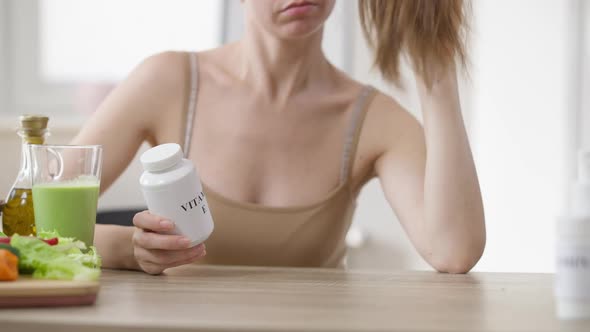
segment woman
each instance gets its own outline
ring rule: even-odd
[[[291,0],[262,1],[244,0],[243,4],[246,18],[245,34],[240,41],[197,54],[167,52],[148,58],[111,94],[75,139],[73,144],[103,144],[104,150],[103,192],[121,174],[144,140],[153,145],[169,142],[183,144],[186,155],[198,168],[215,222],[215,231],[207,242],[207,256],[204,244],[190,248],[189,239],[168,234],[174,227],[174,222],[146,212],[138,213],[133,220],[135,227],[97,225],[95,242],[103,257],[105,267],[137,269],[156,275],[168,268],[191,263],[337,267],[341,265],[345,254],[344,238],[352,217],[356,196],[366,182],[376,176],[380,178],[386,197],[418,251],[428,263],[441,272],[464,273],[470,270],[481,256],[485,243],[485,229],[480,189],[461,114],[457,89],[455,60],[464,62],[463,29],[464,14],[462,1],[360,0],[360,11],[364,30],[376,54],[376,64],[385,78],[395,82],[398,78],[398,62],[402,52],[407,53],[415,71],[424,120],[424,128],[393,99],[348,77],[330,64],[322,53],[323,24],[333,9],[334,0],[295,1]]]

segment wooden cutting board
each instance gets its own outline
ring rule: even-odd
[[[100,287],[99,282],[85,281],[66,281],[33,279],[21,276],[17,281],[9,282],[0,282],[0,308],[33,307],[68,306],[89,305],[94,304]]]

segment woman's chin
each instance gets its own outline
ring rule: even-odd
[[[291,22],[282,26],[279,32],[280,39],[300,39],[308,37],[321,30],[321,25],[315,24],[310,23],[312,22],[299,21]]]

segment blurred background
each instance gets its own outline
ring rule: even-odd
[[[554,272],[555,219],[567,206],[569,185],[575,177],[576,152],[579,147],[590,147],[590,34],[590,2],[582,0],[474,0],[470,47],[471,63],[468,74],[461,77],[462,106],[474,153],[484,199],[488,237],[486,251],[475,271]],[[20,141],[15,132],[20,114],[38,113],[50,116],[51,143],[67,143],[109,92],[133,67],[150,54],[166,50],[205,50],[239,38],[242,31],[242,8],[239,0],[0,0],[0,197],[5,197],[19,168]],[[411,245],[383,196],[378,181],[372,181],[362,190],[350,240],[349,266],[353,268],[380,269],[429,269]],[[404,68],[406,85],[403,90],[384,83],[371,67],[371,57],[360,31],[356,1],[340,0],[325,29],[324,50],[332,62],[356,79],[371,84],[392,95],[420,119],[419,105],[410,69]],[[102,213],[137,209],[144,206],[138,184],[140,166],[136,159],[124,174],[99,201]]]

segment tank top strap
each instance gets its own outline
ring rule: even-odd
[[[190,76],[189,93],[188,108],[186,114],[186,119],[184,137],[184,142],[183,147],[184,157],[188,158],[190,151],[192,136],[195,115],[196,111],[198,90],[198,58],[196,52],[190,52],[188,53],[190,68]]]
[[[350,123],[346,132],[344,147],[341,163],[340,184],[343,184],[350,179],[354,163],[359,140],[368,106],[375,95],[377,91],[371,86],[366,84],[362,89],[360,94],[353,106]]]

